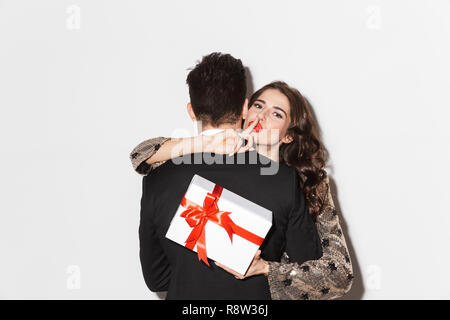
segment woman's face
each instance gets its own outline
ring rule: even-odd
[[[259,144],[268,144],[272,145],[279,142],[280,140],[285,143],[290,143],[291,139],[286,133],[290,123],[290,106],[288,98],[278,90],[269,88],[262,93],[253,103],[249,108],[244,124],[244,130],[255,121],[260,121],[251,134],[255,137],[255,142]]]

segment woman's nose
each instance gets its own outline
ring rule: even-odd
[[[264,121],[265,117],[266,117],[266,113],[264,109],[262,112],[260,112],[257,116],[259,120],[260,121]]]

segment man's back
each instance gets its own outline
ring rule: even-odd
[[[212,164],[177,164],[181,158],[168,161],[143,179],[143,194],[141,202],[140,249],[141,264],[145,280],[151,291],[168,291],[167,299],[270,299],[270,292],[266,276],[259,275],[239,280],[210,261],[211,268],[199,261],[196,253],[166,238],[165,234],[185,192],[193,176],[197,174],[273,212],[273,224],[261,248],[261,258],[271,261],[280,261],[283,250],[287,252],[291,260],[300,263],[309,260],[318,259],[322,255],[320,241],[314,224],[306,209],[304,196],[298,186],[298,177],[295,169],[280,164],[277,173],[273,175],[261,175],[261,168],[268,167],[274,163],[266,164],[270,160],[252,151],[230,157],[225,155],[215,155],[223,160]],[[190,163],[201,158],[202,154],[189,155]],[[238,164],[237,157],[245,157],[245,164]],[[231,162],[235,164],[225,164]]]

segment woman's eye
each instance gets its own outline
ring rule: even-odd
[[[274,115],[278,118],[282,119],[282,115],[280,113],[276,112],[274,112]]]
[[[255,103],[254,105],[257,109],[261,109],[263,107],[259,104]]]

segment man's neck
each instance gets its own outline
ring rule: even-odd
[[[257,152],[261,154],[274,161],[279,162],[279,148],[281,144],[280,141],[279,143],[271,146],[269,145],[261,145],[257,144],[255,145],[256,149]],[[206,125],[202,127],[201,122],[198,125],[198,131],[199,133],[203,132],[207,130],[216,129],[232,129],[236,130],[241,129],[240,121],[234,124],[225,124],[218,126],[214,126]]]
[[[240,122],[238,122],[234,124],[223,124],[218,126],[214,126],[208,125],[202,126],[200,122],[198,125],[198,132],[201,132],[212,129],[221,129],[225,130],[226,129],[230,129],[237,130],[241,128]]]

